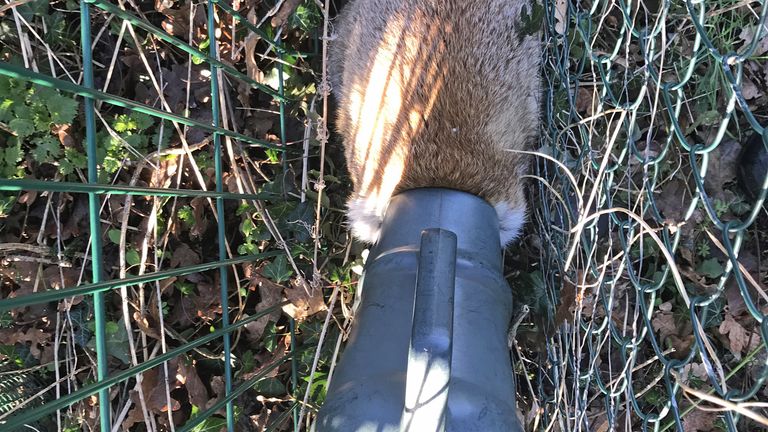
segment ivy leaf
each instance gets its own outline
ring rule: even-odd
[[[106,329],[106,347],[109,354],[115,357],[125,364],[129,364],[131,360],[130,356],[128,340],[128,334],[125,327],[124,319],[121,318],[118,323],[112,322],[110,321],[106,323]]]
[[[264,267],[263,271],[263,275],[278,283],[288,280],[293,274],[293,270],[290,269],[288,265],[287,259],[284,255],[280,255]]]
[[[31,121],[24,118],[16,118],[11,120],[8,126],[15,132],[20,139],[33,134],[35,131],[34,123]]]

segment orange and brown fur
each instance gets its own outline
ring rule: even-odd
[[[539,35],[522,35],[521,8],[531,11],[526,0],[354,0],[344,10],[335,25],[336,39],[332,42],[330,60],[331,83],[339,101],[337,128],[343,138],[346,158],[354,187],[353,193],[348,202],[348,214],[354,235],[364,241],[375,242],[390,198],[401,191],[424,187],[440,187],[461,190],[480,196],[495,207],[500,219],[502,246],[517,237],[525,220],[525,203],[521,179],[526,170],[525,156],[507,150],[523,150],[537,137],[539,116],[539,78],[540,50]]]

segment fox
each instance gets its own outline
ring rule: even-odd
[[[476,195],[494,207],[499,219],[500,245],[504,247],[519,237],[527,215],[523,181],[528,167],[527,157],[521,152],[537,141],[539,125],[541,45],[539,30],[529,31],[525,20],[533,14],[528,0],[352,0],[342,10],[334,23],[334,35],[329,45],[328,78],[338,105],[335,124],[342,143],[353,190],[347,202],[347,217],[353,236],[364,242],[375,243],[390,200],[396,194],[416,188],[449,188]]]

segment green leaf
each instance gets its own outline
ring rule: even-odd
[[[128,263],[130,266],[134,266],[140,264],[140,256],[138,252],[134,249],[127,249],[125,257],[127,265]]]
[[[178,209],[177,213],[178,219],[187,224],[194,224],[195,221],[193,209],[188,205],[184,205]]]
[[[31,151],[33,157],[37,162],[44,163],[54,163],[61,155],[62,151],[60,142],[52,136],[46,136],[42,138],[37,138],[33,140],[36,145]]]
[[[289,268],[287,257],[281,254],[263,268],[263,275],[278,283],[288,280],[293,274],[293,270]]]
[[[119,328],[118,323],[111,321],[109,321],[105,323],[105,332],[107,336],[114,335],[118,334]]]
[[[219,432],[227,427],[227,420],[223,418],[217,417],[209,417],[194,427],[190,432]]]
[[[4,99],[0,104],[0,121],[5,122],[12,118],[12,111],[14,103],[15,103],[13,99]]]
[[[34,123],[28,119],[20,118],[15,118],[9,122],[9,126],[17,135],[20,139],[27,136],[32,135],[35,131]]]
[[[3,175],[5,177],[15,177],[19,170],[18,164],[21,162],[23,156],[20,141],[13,136],[6,144],[6,149],[0,149],[0,156],[3,158],[0,161],[0,167],[2,167]]]
[[[269,377],[259,381],[254,385],[253,389],[259,394],[269,397],[277,397],[286,394],[286,389],[285,385],[281,381],[281,380],[275,377]]]
[[[711,258],[700,263],[697,269],[698,273],[712,279],[719,277],[723,274],[723,268],[716,258]]]
[[[73,173],[75,169],[84,169],[87,164],[87,159],[85,155],[74,149],[66,148],[64,152],[65,157],[59,160],[59,171],[64,175],[69,175]]]
[[[132,112],[131,116],[134,121],[135,126],[136,124],[136,129],[141,131],[150,128],[154,124],[154,120],[152,116],[139,112]]]
[[[56,96],[47,107],[49,111],[51,121],[55,124],[70,124],[78,113],[78,103],[76,100],[66,96],[56,95]]]
[[[111,156],[107,156],[104,160],[103,167],[107,173],[111,174],[117,171],[122,166],[121,161]]]
[[[245,237],[249,237],[253,231],[255,227],[251,219],[247,217],[243,222],[241,226],[241,230],[243,234]]]
[[[124,320],[120,319],[119,323],[109,322],[106,323],[106,342],[107,352],[118,359],[125,364],[130,364],[131,359],[128,341],[128,334],[126,330]]]
[[[113,128],[117,133],[122,133],[135,130],[139,127],[136,121],[127,115],[121,113],[115,120],[113,124]]]
[[[121,230],[115,229],[110,229],[108,232],[108,237],[112,243],[119,245],[120,243],[121,234]]]

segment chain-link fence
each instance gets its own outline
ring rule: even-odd
[[[326,320],[304,320],[309,313],[350,303],[358,262],[340,223],[345,190],[331,158],[325,161],[325,109],[315,108],[315,96],[331,7],[314,2],[76,2],[6,2],[0,8],[0,98],[3,281],[0,291],[0,419],[3,430],[275,430],[298,429],[321,402],[342,332]],[[530,235],[512,254],[516,299],[532,308],[513,345],[521,415],[528,430],[753,430],[765,426],[766,298],[762,247],[765,223],[768,63],[767,9],[763,1],[585,2],[558,0],[534,7],[528,17],[542,22],[546,44],[543,78],[545,112],[542,142],[532,179]]]
[[[768,42],[765,1],[720,1],[626,2],[558,0],[544,3],[546,58],[544,74],[546,119],[534,183],[531,255],[540,257],[529,280],[534,292],[521,294],[536,306],[532,322],[518,330],[518,390],[528,400],[522,411],[529,429],[606,431],[611,430],[758,430],[766,427],[766,306],[764,250],[765,238],[766,155],[768,112]]]

